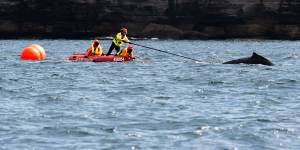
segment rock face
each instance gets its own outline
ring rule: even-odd
[[[154,0],[69,0],[61,0],[57,1],[49,0],[0,0],[0,32],[2,38],[11,37],[68,37],[73,38],[103,36],[111,36],[118,31],[120,27],[125,26],[129,28],[129,35],[137,37],[149,37],[172,38],[180,39],[184,38],[191,39],[216,38],[285,38],[296,39],[300,38],[300,0]]]

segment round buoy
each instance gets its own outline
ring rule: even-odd
[[[29,47],[32,47],[36,49],[40,52],[41,56],[41,60],[47,59],[46,58],[46,53],[43,47],[37,44],[33,44]]]
[[[40,50],[35,49],[37,48],[29,47],[27,47],[22,50],[24,51],[22,51],[20,56],[21,60],[41,60],[41,55],[39,51]]]

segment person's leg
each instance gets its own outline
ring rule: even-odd
[[[116,46],[115,49],[117,51],[116,54],[120,51],[120,47]]]
[[[116,44],[112,43],[107,54],[105,55],[108,56],[109,56],[114,48],[115,48],[115,45]]]

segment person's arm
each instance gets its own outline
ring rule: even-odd
[[[123,41],[125,43],[129,43],[130,42],[127,37],[127,35]]]
[[[133,59],[135,59],[133,52],[132,51],[130,57]]]
[[[88,56],[90,55],[91,47],[89,47],[86,51],[85,55]]]

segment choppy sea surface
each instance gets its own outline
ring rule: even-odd
[[[191,149],[228,150],[275,150],[279,149],[300,150],[300,41],[259,40],[182,41],[170,40],[153,40],[133,41],[139,44],[202,60],[197,62],[135,46],[136,61],[126,63],[111,63],[71,62],[65,59],[71,54],[77,52],[83,52],[90,44],[90,40],[0,40],[0,150],[29,150],[120,149],[178,149],[187,150]],[[27,62],[19,60],[19,55],[23,48],[33,43],[42,45],[46,50],[48,58],[44,61]],[[237,65],[223,65],[222,62],[238,58],[250,56],[254,51],[271,60],[276,66],[250,65],[243,64]],[[110,45],[110,41],[100,41],[106,53]]]

